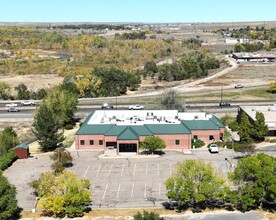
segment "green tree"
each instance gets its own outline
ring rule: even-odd
[[[68,172],[64,172],[57,176],[49,172],[45,172],[47,173],[42,173],[38,180],[31,182],[30,184],[34,189],[37,194],[40,198],[42,205],[45,210],[44,214],[59,217],[63,217],[67,215],[67,217],[77,217],[82,216],[89,205],[91,201],[91,197],[89,189],[90,185],[89,181],[85,179],[78,179],[74,173]]]
[[[144,66],[144,70],[147,74],[148,75],[153,75],[158,72],[158,69],[156,63],[153,61],[149,61],[147,62],[146,62]]]
[[[78,97],[76,93],[73,93],[64,89],[61,89],[57,87],[50,92],[48,94],[44,100],[45,104],[49,108],[50,108],[54,115],[56,119],[56,123],[61,127],[62,127],[68,124],[74,124],[74,115],[77,110]]]
[[[31,93],[32,92],[28,91],[28,89],[26,85],[22,83],[20,83],[17,87],[15,87],[16,92],[17,90],[17,99],[19,100],[30,99]]]
[[[161,95],[160,100],[162,107],[167,110],[179,110],[179,111],[183,110],[183,107],[180,102],[178,98],[177,93],[176,91],[171,89],[171,90],[165,92]]]
[[[227,195],[228,190],[228,186],[226,185],[225,180],[217,176],[214,171],[211,165],[203,162],[205,161],[187,160],[185,162],[177,164],[177,169],[174,175],[166,180],[167,195],[169,199],[174,199],[177,203],[179,208],[183,207],[184,208],[192,207],[195,210],[201,209],[205,207],[212,202],[225,199]]]
[[[276,81],[269,83],[269,89],[271,93],[276,93]]]
[[[19,144],[19,140],[16,133],[13,128],[12,126],[9,126],[5,128],[4,129],[1,133],[0,131],[0,156],[4,154],[9,150],[13,148],[18,144]]]
[[[159,216],[159,214],[153,212],[143,211],[143,213],[137,212],[139,213],[137,213],[133,216],[134,218],[134,220],[164,220],[164,218]]]
[[[240,137],[240,141],[243,143],[252,143],[253,141],[252,137],[253,127],[249,120],[248,116],[243,112],[241,115],[241,120],[239,124],[238,133]]]
[[[256,112],[256,119],[253,126],[254,126],[253,133],[253,139],[256,141],[263,141],[265,136],[268,134],[268,128],[266,124],[265,125],[265,120],[264,116],[262,112]]]
[[[157,136],[149,136],[145,138],[140,144],[140,149],[148,150],[150,153],[154,153],[154,151],[159,150],[165,149],[166,148],[166,144],[165,144],[164,140]]]
[[[60,147],[64,139],[63,132],[59,132],[59,123],[57,123],[58,119],[57,120],[58,115],[55,115],[51,109],[43,102],[36,110],[35,117],[34,115],[33,128],[34,126],[33,132],[37,139],[42,151],[47,152],[47,151],[56,149],[59,145]]]
[[[14,186],[10,184],[6,177],[3,176],[1,170],[0,173],[0,220],[12,219],[17,213],[18,215],[18,209],[16,197],[16,190]]]
[[[65,168],[71,166],[72,164],[73,159],[71,155],[68,151],[61,147],[59,149],[58,147],[50,157],[54,162],[51,166],[55,173],[59,173],[63,172]]]
[[[268,208],[275,207],[276,203],[276,158],[265,154],[261,153],[256,155],[244,158],[238,161],[237,167],[235,168],[234,172],[229,175],[229,179],[233,181],[236,186],[236,190],[232,191],[232,202],[236,205],[238,209],[245,211],[262,206]]]
[[[9,98],[10,94],[11,88],[9,84],[4,82],[0,82],[0,99],[4,99],[5,100]]]

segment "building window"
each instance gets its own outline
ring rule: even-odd
[[[90,140],[90,145],[94,145],[94,140]]]
[[[209,140],[214,140],[214,136],[213,135],[209,135]]]
[[[103,145],[103,140],[99,140],[99,145]]]
[[[85,145],[85,141],[84,140],[80,140],[80,145]]]
[[[197,140],[198,139],[198,135],[194,135],[194,137],[193,138]]]
[[[175,145],[179,145],[180,144],[180,140],[175,140]]]

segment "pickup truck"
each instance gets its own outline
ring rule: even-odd
[[[28,101],[22,101],[20,104],[23,106],[31,106],[36,105],[36,103],[32,101],[26,100]]]
[[[132,105],[127,108],[130,110],[143,110],[144,108],[144,106],[140,105]]]

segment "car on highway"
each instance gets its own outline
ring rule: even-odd
[[[211,144],[209,147],[209,152],[212,153],[219,153],[219,152],[217,144]]]
[[[20,110],[16,108],[10,108],[6,111],[9,112],[20,112]]]
[[[32,106],[37,104],[33,101],[26,100],[28,101],[22,101],[20,104],[23,106]]]
[[[15,103],[10,103],[6,104],[6,107],[17,107],[17,104]]]
[[[140,105],[131,105],[127,108],[130,110],[143,110],[144,108],[144,106]]]
[[[107,103],[103,103],[101,108],[104,109],[113,109],[113,105]]]
[[[222,101],[222,102],[219,103],[219,105],[221,108],[224,107],[230,107],[230,103]]]
[[[242,88],[245,86],[239,84],[235,86],[235,89]]]

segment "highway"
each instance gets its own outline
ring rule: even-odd
[[[271,101],[265,100],[234,100],[230,102],[232,106],[228,107],[220,108],[218,105],[218,101],[212,100],[208,101],[202,100],[200,101],[190,101],[185,103],[186,107],[186,111],[207,111],[211,113],[231,113],[236,114],[239,106],[244,105],[252,105],[256,106],[267,105],[271,105],[275,103],[272,99]],[[128,109],[128,106],[134,104],[140,104],[145,106],[145,110],[146,108],[157,104],[153,102],[138,102],[130,101],[126,103],[119,100],[114,103],[114,99],[111,100],[110,98],[92,99],[80,99],[79,101],[77,115],[84,117],[86,117],[92,110],[101,109],[101,103],[110,101],[109,103],[113,104],[114,108],[120,110],[124,110]],[[18,119],[16,120],[32,119],[34,116],[35,108],[38,106],[21,106],[19,101],[12,102],[18,104],[16,108],[20,110],[20,112],[7,112],[8,107],[7,109],[6,104],[9,102],[0,102],[0,119]]]

